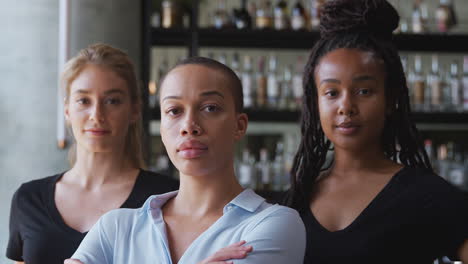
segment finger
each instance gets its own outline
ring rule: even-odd
[[[232,249],[220,251],[215,254],[210,260],[211,261],[223,261],[231,259],[242,259],[246,257],[249,252],[248,250],[240,248],[235,248],[237,249]]]
[[[234,243],[224,248],[236,247],[240,246],[246,243],[246,242],[245,240],[241,240],[241,241]]]

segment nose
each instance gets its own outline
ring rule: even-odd
[[[358,108],[356,104],[355,100],[352,94],[350,93],[344,93],[341,98],[339,102],[338,113],[339,115],[352,116],[356,115],[358,112]]]
[[[180,132],[182,136],[188,136],[186,135],[194,136],[198,136],[202,134],[203,130],[198,121],[194,113],[187,113],[186,118],[184,119],[182,127]]]
[[[104,110],[102,104],[99,102],[98,102],[94,104],[91,110],[91,111],[89,119],[94,121],[98,123],[102,123],[104,120]]]

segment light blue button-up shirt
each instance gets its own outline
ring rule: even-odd
[[[178,264],[194,264],[212,255],[220,249],[238,241],[245,240],[247,245],[253,245],[253,250],[245,259],[233,260],[235,264],[302,264],[305,251],[306,236],[303,222],[295,210],[283,206],[270,204],[251,190],[247,189],[240,194],[224,207],[222,216],[195,240],[187,249],[180,259]],[[157,264],[172,264],[165,225],[161,208],[169,199],[177,195],[177,191],[149,197],[141,209],[120,209],[114,210],[102,216],[89,232],[72,257],[81,261],[86,264],[142,264],[146,263]]]

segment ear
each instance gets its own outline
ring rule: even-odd
[[[236,141],[241,140],[246,133],[246,132],[248,125],[248,118],[247,114],[243,113],[239,113],[241,114],[236,114],[236,124],[237,124],[235,133],[234,137]]]

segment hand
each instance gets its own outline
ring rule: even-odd
[[[234,262],[226,260],[235,259],[242,259],[246,257],[248,253],[252,252],[253,249],[252,246],[243,246],[247,241],[241,241],[236,243],[235,243],[219,250],[213,255],[196,264],[231,264]],[[79,263],[64,263],[67,264],[81,264]]]
[[[64,264],[84,264],[80,261],[75,259],[66,259],[64,262]]]

